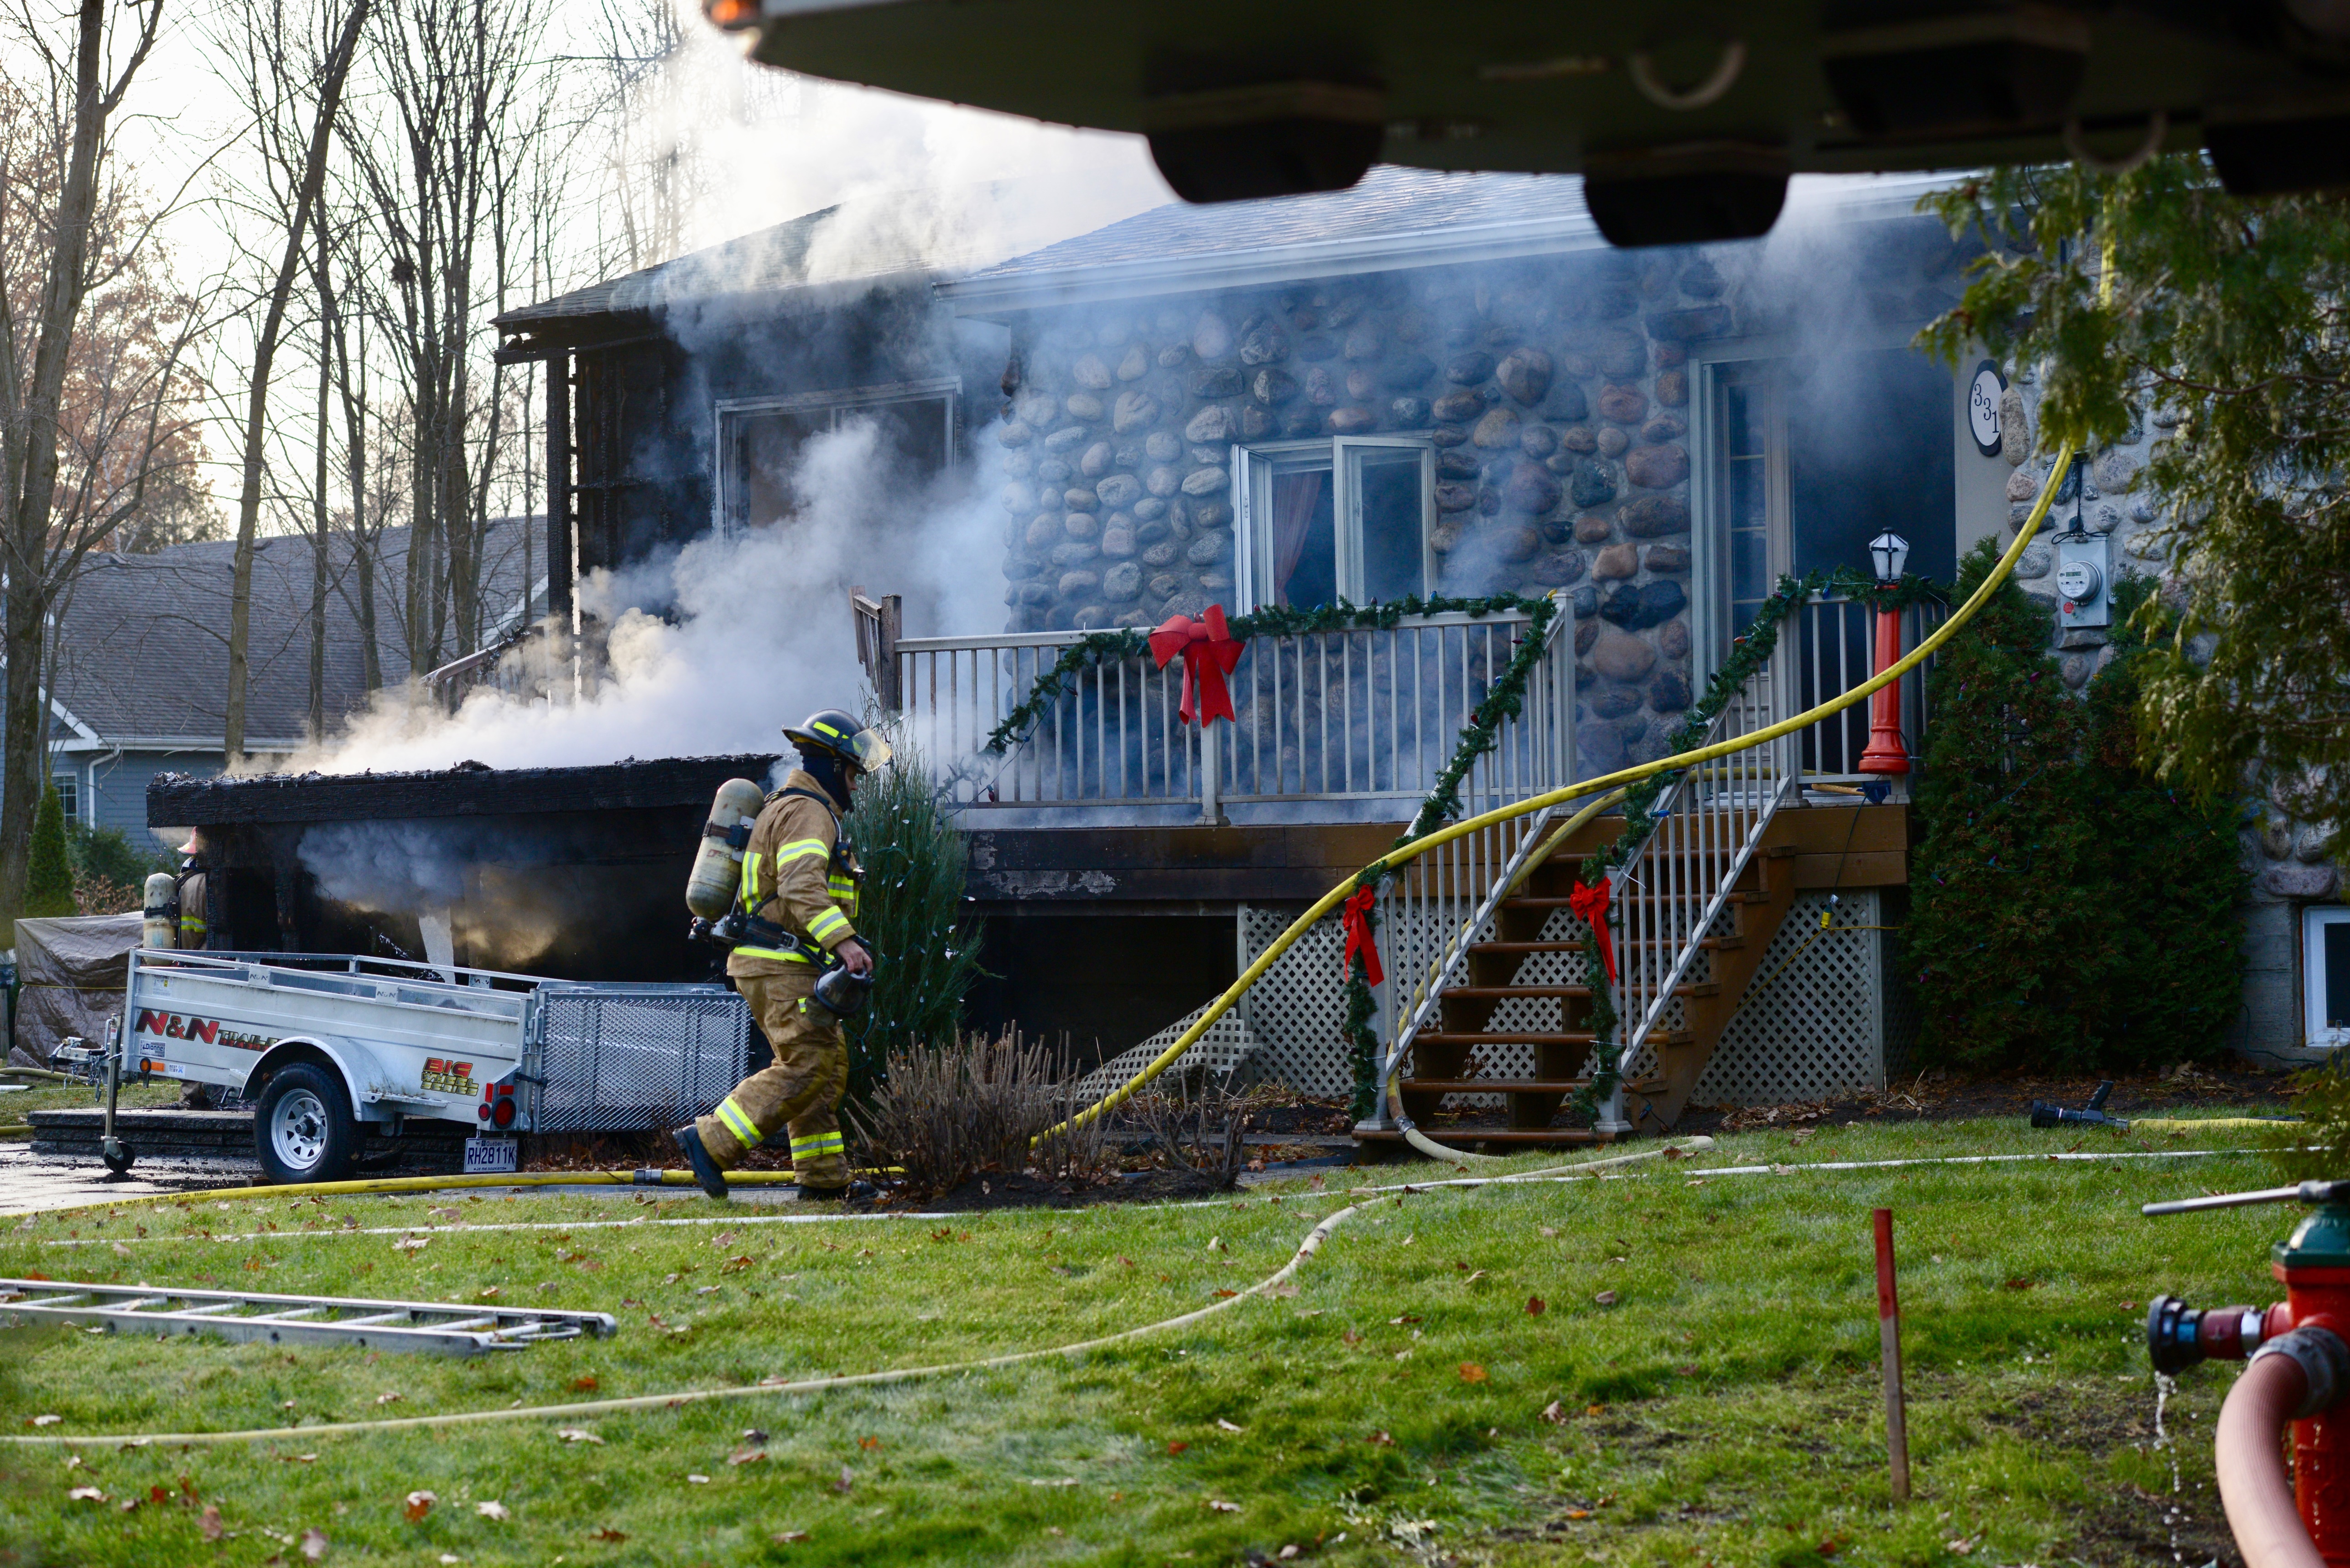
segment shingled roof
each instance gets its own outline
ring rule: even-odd
[[[181,545],[149,554],[93,556],[61,608],[51,658],[50,688],[54,701],[109,745],[218,745],[224,723],[234,547],[233,540]],[[256,541],[249,639],[248,744],[260,751],[289,746],[303,739],[307,722],[312,548],[305,537],[274,536]],[[328,604],[325,694],[329,728],[364,706],[367,699],[347,535],[338,535]],[[376,565],[379,659],[387,681],[404,680],[411,665],[397,609],[404,596],[407,530],[395,528],[380,539]],[[522,594],[522,518],[494,521],[485,558],[488,601],[497,620]],[[543,574],[543,550],[535,552],[535,576]]]

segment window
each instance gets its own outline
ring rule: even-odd
[[[70,826],[80,821],[78,776],[71,773],[62,773],[53,775],[53,783],[59,797],[64,821]]]
[[[773,523],[794,515],[803,503],[793,485],[803,446],[810,438],[861,419],[878,425],[881,453],[892,472],[910,488],[918,488],[952,467],[958,382],[950,380],[770,399],[722,401],[718,406],[717,510],[721,532]]]
[[[1433,514],[1433,447],[1422,441],[1393,438],[1341,438],[1236,449],[1235,462],[1239,507],[1237,599],[1242,611],[1274,605],[1308,608],[1338,602],[1367,604],[1427,592],[1434,575],[1428,536]]]
[[[2350,1047],[2350,907],[2311,907],[2303,911],[2306,1044],[2314,1048]]]

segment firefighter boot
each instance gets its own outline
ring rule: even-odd
[[[694,1126],[690,1124],[671,1132],[672,1139],[684,1154],[698,1182],[708,1196],[714,1199],[726,1200],[730,1195],[724,1172],[708,1152]]]

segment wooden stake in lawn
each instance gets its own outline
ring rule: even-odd
[[[1907,1501],[1910,1491],[1892,1229],[1892,1210],[1881,1208],[1873,1212],[1891,1496],[1898,1501]]]

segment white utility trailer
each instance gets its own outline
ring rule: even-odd
[[[437,964],[342,955],[242,954],[140,950],[130,955],[123,1013],[110,1055],[109,1079],[163,1077],[236,1089],[254,1108],[256,1152],[273,1183],[340,1179],[358,1156],[363,1123],[396,1135],[418,1118],[466,1127],[468,1170],[514,1170],[519,1134],[585,1131],[639,1131],[672,1127],[709,1111],[745,1074],[749,1022],[744,1002],[723,985],[577,982]],[[115,1137],[109,1092],[106,1162],[120,1171],[134,1156]]]

